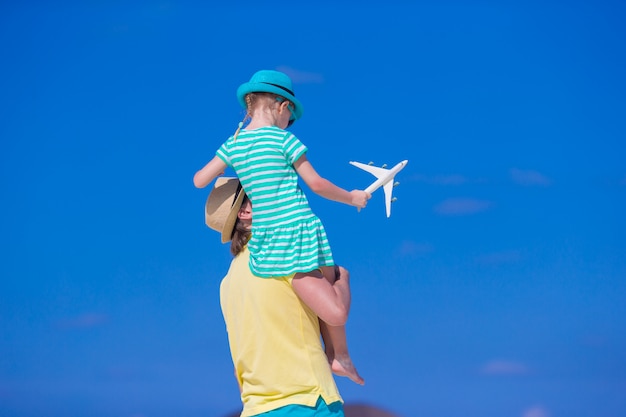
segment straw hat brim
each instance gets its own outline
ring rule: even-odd
[[[242,204],[245,193],[242,188],[238,179],[233,177],[220,177],[216,181],[213,189],[207,199],[205,206],[205,224],[210,228],[221,233],[221,242],[225,243],[231,240],[233,229],[237,219],[237,215]]]

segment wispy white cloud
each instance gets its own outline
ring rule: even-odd
[[[139,368],[135,366],[131,365],[120,365],[118,364],[102,369],[103,375],[107,380],[120,381],[134,381],[149,378],[149,374],[148,370]]]
[[[157,6],[158,10],[164,11],[168,11],[172,9],[172,5],[170,1],[161,1],[157,3]]]
[[[8,386],[5,386],[1,380],[0,382],[0,399],[8,399],[10,396],[9,390]]]
[[[444,175],[431,175],[431,176],[420,174],[416,174],[409,177],[409,180],[413,182],[421,182],[432,185],[442,185],[447,186],[462,185],[471,181],[468,178],[464,176],[456,174]]]
[[[408,180],[412,182],[418,182],[438,186],[458,186],[470,184],[486,184],[490,182],[488,178],[474,177],[474,178],[459,174],[436,174],[430,175],[422,174],[414,174],[408,177]]]
[[[506,360],[497,359],[488,362],[481,367],[480,372],[486,375],[521,375],[528,374],[529,370],[527,366],[521,362]]]
[[[127,24],[117,24],[112,27],[112,31],[116,33],[125,33],[129,32],[129,25]]]
[[[91,313],[86,313],[74,317],[62,319],[57,322],[57,326],[63,329],[83,329],[96,327],[100,326],[104,324],[108,321],[108,316],[103,314]]]
[[[289,76],[294,83],[305,84],[320,84],[324,82],[322,74],[297,70],[287,66],[280,66],[275,69],[282,72],[283,72]]]
[[[434,207],[435,212],[442,215],[462,215],[479,213],[489,209],[492,205],[491,201],[469,198],[451,198],[441,202]]]
[[[531,170],[523,170],[515,168],[510,170],[510,174],[511,178],[516,184],[524,186],[548,186],[552,184],[552,180],[543,174],[537,171]]]
[[[546,408],[540,405],[536,405],[529,408],[523,412],[521,417],[550,417],[550,414]]]
[[[581,344],[588,347],[596,348],[600,348],[604,347],[608,345],[608,341],[607,337],[597,334],[591,334],[584,336],[581,340]]]
[[[511,250],[509,251],[505,251],[490,253],[478,256],[475,259],[477,263],[485,265],[496,265],[514,263],[520,261],[521,257],[521,252],[518,250]]]
[[[400,245],[396,253],[401,256],[413,256],[420,255],[433,252],[433,245],[426,243],[418,243],[413,241],[405,240]]]

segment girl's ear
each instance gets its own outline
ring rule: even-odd
[[[279,108],[281,113],[288,110],[289,102],[285,100],[281,102],[280,101]]]

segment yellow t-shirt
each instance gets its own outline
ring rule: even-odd
[[[292,277],[270,278],[260,278],[251,274],[248,264],[249,254],[247,247],[232,262],[229,270],[220,287],[220,302],[227,329],[231,354],[237,378],[242,389],[243,417],[254,415],[292,404],[315,406],[320,395],[327,404],[342,400],[339,394],[321,343],[318,317],[298,298],[291,285]]]

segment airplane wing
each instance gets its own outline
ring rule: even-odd
[[[392,196],[392,192],[394,185],[393,186],[394,182],[393,179],[384,184],[383,188],[385,199],[386,210],[386,214],[388,218],[390,217],[391,209]]]
[[[373,175],[378,178],[379,178],[386,174],[389,170],[384,168],[374,166],[361,163],[360,162],[350,161],[350,165],[351,164],[364,170],[371,173]]]
[[[366,192],[372,193],[382,186],[385,196],[385,204],[387,217],[390,217],[391,209],[391,203],[396,199],[392,199],[392,192],[394,185],[393,179],[398,172],[403,169],[408,162],[408,160],[404,160],[397,164],[393,168],[388,169],[358,162],[350,161],[351,164],[372,174],[378,179],[365,189]]]

